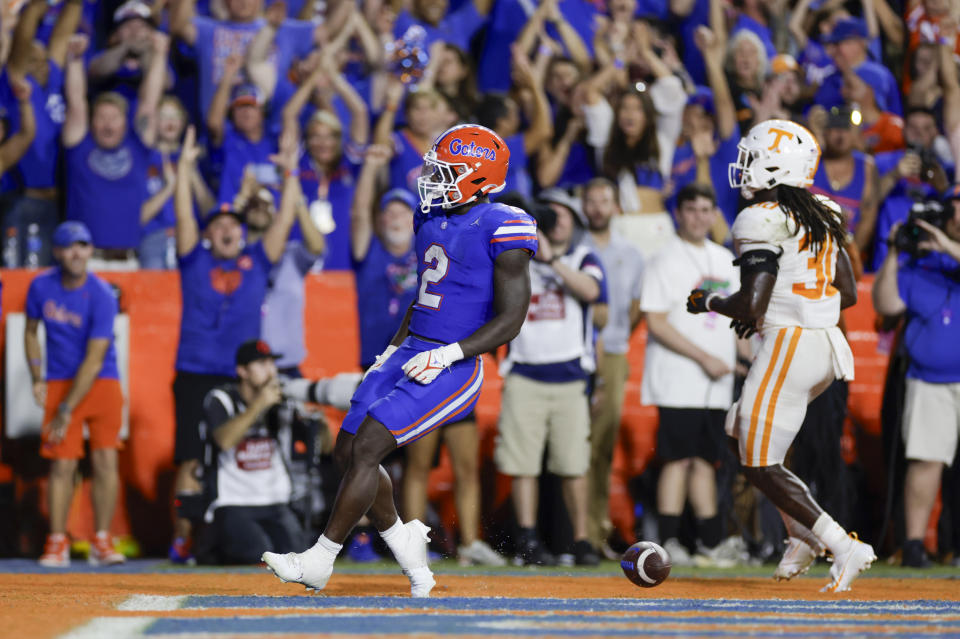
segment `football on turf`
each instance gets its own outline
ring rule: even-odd
[[[672,565],[671,560],[665,549],[655,543],[647,541],[639,541],[626,550],[621,559],[621,567],[626,577],[636,585],[647,588],[657,586],[667,579]]]

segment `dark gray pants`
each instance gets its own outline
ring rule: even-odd
[[[224,506],[215,510],[214,525],[217,540],[216,547],[222,563],[229,564],[259,564],[262,553],[266,551],[280,553],[297,552],[303,549],[304,534],[300,524],[293,512],[285,503],[265,506]]]

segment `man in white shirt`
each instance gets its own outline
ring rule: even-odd
[[[676,564],[691,563],[693,558],[677,538],[684,506],[688,499],[697,520],[698,554],[719,563],[717,551],[723,535],[723,519],[719,516],[715,467],[725,447],[724,418],[733,400],[733,374],[737,361],[737,341],[728,321],[716,314],[692,315],[686,312],[687,284],[727,295],[738,289],[739,275],[730,251],[706,238],[718,214],[713,187],[693,182],[678,193],[676,214],[677,234],[645,267],[640,308],[645,314],[649,331],[642,386],[642,403],[659,407],[657,453],[663,464],[657,489],[660,540]]]
[[[609,495],[612,460],[621,420],[626,382],[629,374],[627,358],[630,337],[642,318],[640,307],[643,259],[639,251],[620,235],[611,232],[611,220],[621,215],[616,185],[606,178],[599,177],[587,182],[583,192],[583,209],[588,222],[588,232],[584,237],[584,244],[592,248],[601,260],[608,279],[608,303],[594,305],[595,324],[603,328],[596,345],[597,363],[591,425],[591,457],[588,478],[590,501],[588,524],[589,538],[592,544],[607,551],[607,539],[612,530],[609,514]]]

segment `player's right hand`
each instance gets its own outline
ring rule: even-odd
[[[740,338],[744,339],[748,338],[756,333],[757,329],[755,325],[735,319],[730,322],[730,326]]]
[[[376,356],[375,363],[368,368],[361,379],[361,382],[373,371],[382,367],[392,354],[399,348],[391,344],[380,354]]]

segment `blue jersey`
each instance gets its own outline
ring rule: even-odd
[[[860,210],[866,179],[866,163],[868,159],[864,153],[857,151],[853,151],[854,165],[854,173],[847,185],[838,189],[833,189],[826,171],[825,164],[821,161],[815,175],[813,183],[809,189],[811,193],[826,195],[835,201],[842,209],[847,228],[851,232],[855,229],[860,219]]]
[[[409,327],[412,334],[447,344],[467,338],[493,316],[494,284],[494,264],[497,257],[506,250],[520,248],[535,253],[538,247],[535,221],[527,214],[518,208],[496,203],[481,203],[460,215],[415,216],[416,234],[415,247],[418,258],[418,290]]]

